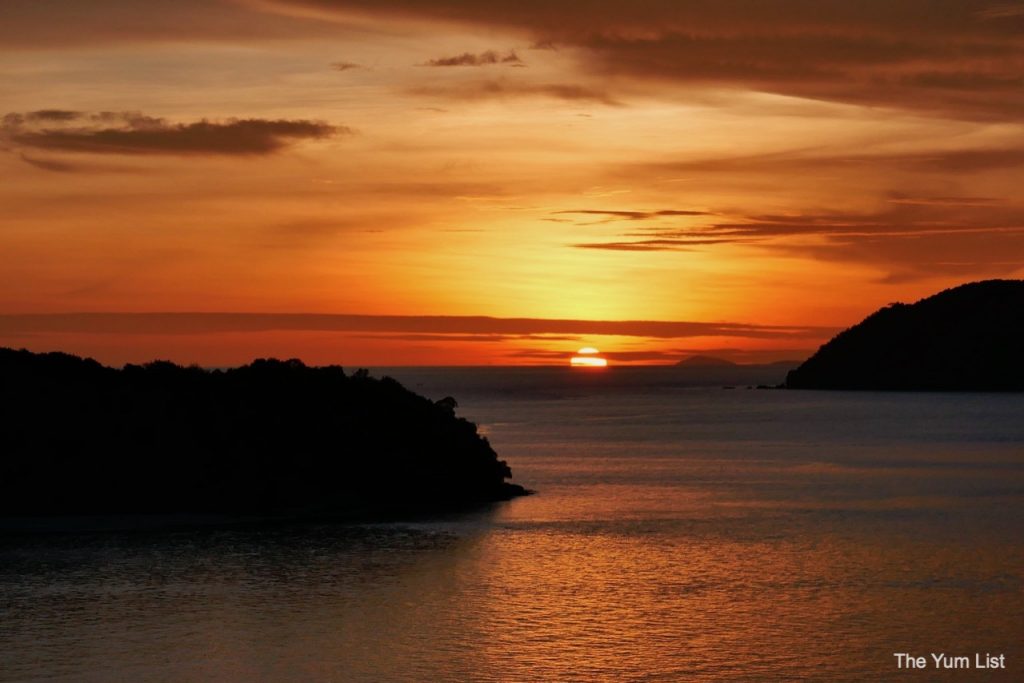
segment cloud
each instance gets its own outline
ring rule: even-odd
[[[745,245],[815,260],[864,264],[885,270],[885,282],[900,282],[941,275],[969,277],[1013,274],[1024,267],[1024,206],[994,197],[917,195],[892,191],[879,208],[869,212],[816,211],[788,214],[751,214],[694,226],[642,226],[613,240],[574,243],[572,247],[626,252],[689,251],[702,247],[724,244]]]
[[[571,101],[586,101],[611,106],[620,106],[621,102],[616,100],[606,91],[576,84],[548,83],[531,83],[514,81],[505,79],[475,81],[449,86],[423,86],[411,89],[412,94],[459,100],[476,100],[509,97],[542,96]]]
[[[26,122],[51,121],[57,121],[62,122],[74,120],[83,117],[82,113],[77,111],[53,109],[47,109],[23,113],[12,113],[5,115],[2,121],[3,125],[20,125]]]
[[[1011,147],[1000,149],[979,149],[917,154],[919,155],[891,156],[884,160],[896,165],[927,170],[954,172],[969,172],[1011,168],[1024,166],[1024,148]]]
[[[323,17],[304,17],[294,12],[265,12],[266,4],[256,0],[87,0],[3,0],[3,19],[0,23],[0,46],[23,50],[33,50],[82,46],[109,46],[117,44],[137,44],[149,42],[246,41],[323,38],[336,41],[345,31],[337,22],[323,21]]]
[[[18,156],[24,162],[40,170],[57,173],[127,173],[138,174],[144,171],[140,168],[128,165],[69,162],[63,159],[48,157],[35,157],[22,152]]]
[[[988,206],[1004,202],[1002,198],[990,197],[948,196],[908,196],[901,193],[894,193],[888,201],[894,204],[900,204],[930,206],[949,206],[953,207],[974,206]]]
[[[884,208],[871,212],[810,212],[789,214],[754,214],[741,216],[731,221],[718,221],[705,225],[677,227],[647,227],[626,235],[641,237],[635,244],[663,245],[713,243],[720,241],[748,242],[753,239],[788,237],[866,237],[870,238],[893,237],[916,237],[945,234],[962,235],[985,233],[1011,233],[1024,232],[1024,208],[994,198],[976,197],[922,197],[892,192]]]
[[[41,159],[33,158],[23,153],[19,155],[22,161],[41,170],[66,173],[71,172],[77,172],[83,169],[79,165],[65,162],[53,159]]]
[[[394,341],[429,342],[449,342],[489,343],[515,341],[540,341],[544,342],[561,341],[579,342],[581,337],[573,335],[534,334],[493,334],[487,333],[465,334],[446,334],[410,333],[408,334],[360,334],[359,337],[365,339],[376,339]]]
[[[667,241],[661,240],[648,240],[646,241],[620,242],[594,242],[578,243],[570,245],[576,248],[616,251],[637,252],[662,251],[682,251],[687,249],[681,246],[664,246]]]
[[[432,59],[427,61],[423,66],[440,67],[465,66],[482,66],[502,64],[520,66],[524,64],[515,51],[511,50],[503,54],[490,50],[476,54],[467,52],[456,56]]]
[[[726,0],[690,2],[656,0],[628,3],[539,0],[438,0],[427,4],[418,0],[273,0],[276,7],[313,9],[349,16],[356,14],[483,26],[519,34],[535,44],[573,49],[591,74],[704,86],[734,88],[871,106],[897,107],[940,116],[982,120],[1017,120],[1024,105],[1024,88],[1020,87],[1024,55],[1024,14],[1019,3],[981,3],[974,0],[890,0],[886,2],[850,2],[835,0]]]
[[[32,49],[72,45],[204,40],[333,39],[352,31],[352,19],[405,20],[454,24],[512,35],[538,48],[566,50],[593,78],[622,77],[635,87],[639,81],[717,88],[731,88],[869,106],[884,106],[961,119],[1017,121],[1024,104],[1022,73],[1024,66],[1024,4],[973,0],[890,0],[886,2],[854,2],[835,0],[722,0],[714,1],[644,0],[633,3],[555,0],[255,0],[93,0],[84,12],[80,0],[6,0],[0,31],[0,44]],[[438,65],[490,64],[487,52],[438,58]]]
[[[364,68],[363,65],[357,63],[344,61],[339,61],[330,64],[330,66],[333,70],[340,71],[345,71]]]
[[[1024,146],[1010,146],[995,148],[986,147],[905,152],[851,153],[839,153],[833,150],[795,150],[762,154],[688,159],[625,166],[621,170],[623,176],[633,176],[639,171],[653,171],[667,173],[692,172],[709,173],[750,174],[820,171],[868,171],[874,174],[891,171],[943,173],[962,173],[1010,169],[1024,166]]]
[[[145,154],[184,155],[268,155],[302,139],[320,139],[353,132],[345,127],[333,126],[321,121],[301,120],[232,119],[221,122],[205,120],[191,123],[174,123],[133,112],[102,112],[88,116],[86,125],[77,125],[86,115],[77,113],[73,117],[61,118],[16,114],[5,115],[0,131],[0,137],[15,147],[56,152],[133,155]],[[53,162],[41,162],[51,166],[50,170],[71,170],[57,168]],[[75,125],[57,125],[72,121]],[[34,162],[23,156],[28,163]]]
[[[694,247],[730,243],[738,240],[723,238],[715,239],[699,238],[668,238],[664,239],[650,239],[630,241],[577,243],[570,245],[576,248],[621,251],[692,251]]]
[[[1015,18],[1024,16],[1024,4],[1018,3],[1006,3],[1004,4],[997,4],[978,11],[978,15],[983,18],[989,20],[1009,18]]]
[[[678,361],[695,355],[710,356],[727,360],[740,364],[767,364],[787,361],[797,363],[811,355],[816,349],[815,347],[782,349],[743,349],[728,347],[724,348],[677,348],[660,350],[608,351],[600,353],[611,361],[629,363],[647,363],[659,361],[666,365],[675,365]],[[536,360],[564,361],[567,354],[559,350],[529,348],[516,350],[508,354],[512,357]]]
[[[303,331],[402,333],[406,334],[585,335],[633,336],[666,339],[713,336],[759,339],[824,339],[836,331],[832,328],[809,326],[781,326],[726,322],[552,319],[534,318],[498,318],[482,316],[408,316],[329,314],[235,313],[68,313],[64,314],[0,314],[0,336],[35,333],[151,334],[209,334],[229,332]]]
[[[625,210],[604,210],[578,209],[576,210],[563,210],[554,212],[555,215],[569,214],[605,217],[609,220],[618,220],[639,221],[658,218],[686,216],[707,216],[708,212],[697,210],[678,210],[672,209],[649,211]],[[559,219],[551,219],[557,223]]]
[[[964,281],[994,277],[1021,277],[1024,273],[1024,231],[1010,234],[991,234],[984,240],[956,234],[948,234],[925,237],[905,236],[894,239],[874,239],[862,237],[843,238],[824,245],[779,245],[775,248],[781,252],[804,258],[813,258],[824,262],[864,264],[881,271],[877,281],[888,284],[898,284],[939,277]]]

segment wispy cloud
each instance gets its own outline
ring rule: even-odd
[[[28,164],[41,170],[60,173],[67,173],[78,172],[84,169],[80,165],[66,162],[60,160],[52,159],[34,158],[23,153],[19,155],[21,160]]]
[[[994,20],[1024,17],[1024,3],[1003,3],[996,4],[986,8],[978,10],[978,15],[984,19]]]
[[[892,191],[878,210],[866,212],[816,211],[788,214],[754,214],[692,226],[641,226],[614,239],[572,243],[575,248],[630,252],[689,251],[713,245],[730,244],[746,245],[818,260],[868,264],[885,269],[884,281],[906,281],[938,275],[969,276],[1008,275],[1024,268],[1024,206],[991,197],[917,195]]]
[[[358,334],[357,336],[364,339],[375,339],[393,341],[461,343],[492,343],[530,341],[553,342],[571,341],[575,342],[580,341],[581,337],[574,335],[540,334],[497,334],[491,333],[457,334],[405,333],[396,333],[392,334]]]
[[[535,83],[515,81],[507,79],[473,81],[465,83],[439,86],[422,86],[411,89],[412,94],[459,100],[473,100],[531,96],[541,96],[564,100],[591,102],[611,106],[620,106],[621,103],[604,90],[576,84],[554,83]]]
[[[731,243],[738,240],[726,238],[710,238],[687,237],[683,238],[645,239],[628,241],[594,242],[577,243],[570,245],[577,248],[618,251],[691,251],[696,247]]]
[[[614,362],[633,363],[658,363],[668,365],[674,365],[679,361],[695,355],[708,356],[720,358],[741,364],[764,364],[777,363],[781,361],[798,362],[810,356],[816,347],[780,349],[743,349],[731,347],[706,349],[677,348],[646,350],[603,351],[601,355]],[[525,348],[512,351],[509,355],[514,358],[555,362],[564,362],[566,355],[564,351],[548,349]]]
[[[579,209],[555,211],[555,215],[566,214],[605,217],[612,220],[625,220],[636,221],[668,217],[693,216],[703,216],[710,215],[705,211],[688,209],[684,210],[670,209],[649,211],[627,210],[608,210]]]
[[[23,162],[37,169],[53,173],[123,173],[139,174],[144,171],[137,166],[126,164],[69,161],[64,157],[47,156],[39,157],[22,152],[17,155]]]
[[[939,149],[924,151],[861,153],[830,150],[797,150],[751,155],[721,156],[681,159],[677,161],[663,161],[626,166],[622,170],[622,175],[631,176],[640,171],[751,174],[818,171],[823,170],[838,172],[870,171],[874,173],[894,171],[953,173],[1008,169],[1024,166],[1024,146],[982,147],[958,149]]]
[[[290,11],[270,13],[266,11],[271,3],[261,0],[94,0],[84,3],[80,0],[4,0],[3,19],[0,23],[0,45],[13,48],[35,50],[83,45],[107,47],[118,44],[130,44],[229,40],[233,42],[248,41],[321,38],[336,41],[339,32],[337,24]]]

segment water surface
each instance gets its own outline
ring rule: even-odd
[[[1024,653],[1024,396],[1005,394],[897,394],[764,391],[691,386],[670,371],[617,369],[601,374],[571,374],[561,369],[392,369],[388,373],[430,397],[457,396],[461,414],[479,423],[519,481],[541,493],[471,514],[400,523],[21,538],[0,541],[0,679],[12,681],[413,681],[897,679],[915,674],[897,671],[893,653],[1005,654],[1009,671],[927,671],[916,678],[1020,680]]]

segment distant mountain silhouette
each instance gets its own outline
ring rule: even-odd
[[[473,423],[455,416],[456,401],[450,397],[435,402],[409,391],[391,378],[374,379],[363,369],[347,376],[340,367],[308,367],[297,360],[258,360],[244,367],[223,371],[186,368],[162,361],[117,370],[64,353],[39,354],[0,348],[0,514],[7,516],[148,513],[222,513],[231,514],[420,511],[455,508],[522,495],[526,490],[505,481],[512,474]]]
[[[706,355],[694,355],[675,363],[679,367],[736,367],[736,364],[728,360]]]
[[[910,305],[895,303],[879,310],[822,346],[810,359],[788,374],[786,387],[803,389],[926,390],[1024,390],[1024,280],[991,280],[954,287]]]

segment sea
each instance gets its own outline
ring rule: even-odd
[[[0,539],[0,681],[25,682],[747,681],[1024,680],[1024,395],[989,393],[899,393],[792,391],[754,388],[782,381],[783,370],[767,368],[757,378],[664,368],[493,368],[375,368],[430,398],[456,397],[458,414],[477,423],[519,483],[536,493],[472,512],[383,523],[315,523],[233,528],[7,536]]]

